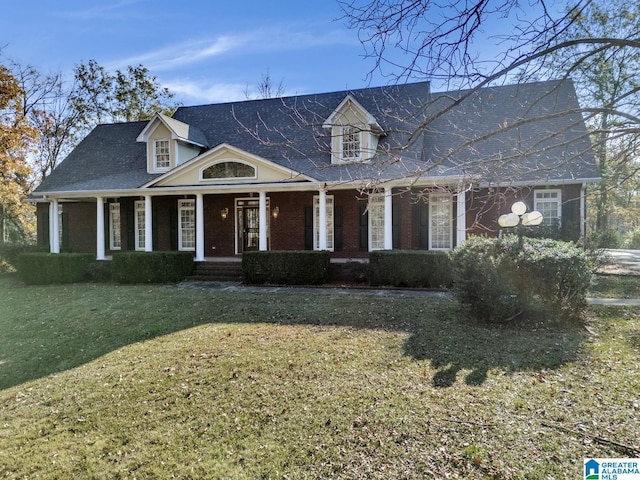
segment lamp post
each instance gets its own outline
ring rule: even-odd
[[[498,220],[499,227],[505,228],[518,227],[519,246],[521,247],[523,242],[523,235],[521,226],[536,226],[541,224],[543,220],[543,216],[540,212],[535,210],[527,213],[527,208],[525,202],[519,201],[513,204],[511,208],[511,213],[501,215]]]

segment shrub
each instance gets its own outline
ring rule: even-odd
[[[124,252],[113,255],[112,274],[113,280],[119,283],[160,283],[177,282],[185,279],[193,270],[193,255],[189,252]]]
[[[22,253],[45,253],[49,250],[47,248],[25,243],[0,243],[0,274],[17,270],[18,258]]]
[[[17,267],[19,278],[24,282],[28,284],[39,284],[72,283],[87,281],[89,277],[88,270],[88,266],[95,261],[94,255],[90,254],[64,253],[59,254],[43,253],[25,253],[18,256]]]
[[[636,229],[624,235],[623,241],[622,243],[622,247],[628,249],[640,249],[640,229]]]
[[[455,294],[468,315],[481,321],[503,323],[518,319],[529,319],[538,318],[544,321],[571,321],[580,319],[586,307],[586,294],[591,281],[592,263],[590,256],[582,249],[571,243],[547,239],[524,238],[521,242],[515,235],[495,239],[472,237],[451,253],[452,268]]]
[[[326,283],[329,277],[330,255],[328,251],[254,251],[243,253],[242,266],[246,284],[315,285]]]
[[[438,251],[423,251],[417,250],[413,251],[388,250],[370,252],[369,272],[371,285],[376,286],[385,285],[389,286],[419,288],[449,288],[452,283],[450,261],[447,253]]]

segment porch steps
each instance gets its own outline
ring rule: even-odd
[[[194,281],[214,281],[239,282],[243,280],[242,266],[241,262],[196,262],[191,276],[187,277],[187,280]]]

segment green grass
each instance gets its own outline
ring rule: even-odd
[[[600,440],[606,439],[640,450],[640,426],[637,421],[640,396],[640,310],[616,308],[592,308],[588,328],[525,329],[491,328],[462,321],[455,301],[445,298],[324,294],[300,291],[275,293],[158,286],[81,285],[25,287],[10,277],[0,278],[0,478],[231,478],[353,479],[426,478],[580,478],[584,457],[630,457],[630,452]]]

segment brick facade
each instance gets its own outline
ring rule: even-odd
[[[316,191],[304,192],[276,192],[267,194],[270,210],[268,218],[270,234],[269,250],[302,250],[310,247],[305,241],[305,230],[308,226],[306,215],[312,212]],[[242,241],[237,221],[236,200],[241,199],[258,201],[258,194],[246,194],[204,195],[204,257],[233,257]],[[466,193],[466,216],[467,234],[496,236],[499,231],[497,220],[500,214],[508,213],[512,203],[521,199],[533,210],[534,188],[519,189],[480,189]],[[425,249],[428,245],[428,191],[397,189],[392,191],[394,249]],[[332,256],[336,258],[367,258],[368,252],[360,245],[367,219],[362,217],[367,198],[356,190],[336,190],[327,192],[334,200],[334,212],[341,211],[342,220],[341,241],[336,240],[336,247]],[[63,240],[62,251],[96,253],[96,204],[91,202],[61,203]],[[152,198],[153,230],[153,250],[167,251],[178,249],[178,199],[195,199],[195,196],[160,196]],[[108,245],[109,231],[109,203],[120,203],[122,252],[135,250],[134,229],[135,201],[142,197],[126,197],[105,201],[105,221],[106,253],[113,254]],[[562,220],[566,235],[576,241],[580,236],[580,185],[553,186],[562,192]],[[38,224],[38,242],[42,245],[48,243],[48,204],[40,202],[37,206]],[[456,196],[452,195],[452,235],[454,247],[456,240]],[[279,213],[276,218],[271,214],[277,206]],[[227,218],[222,218],[221,212],[227,208]]]

